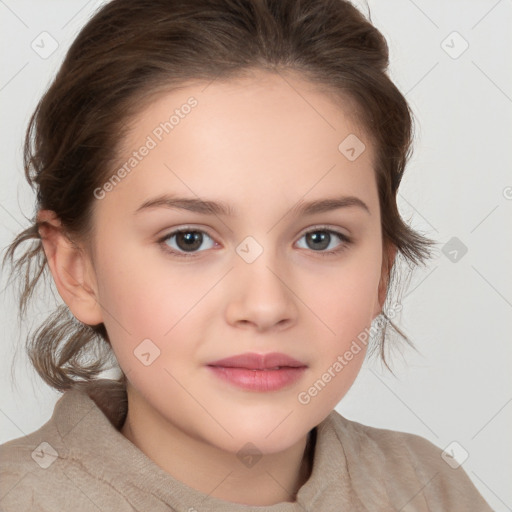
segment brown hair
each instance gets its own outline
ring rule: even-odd
[[[337,97],[355,102],[358,121],[374,143],[376,176],[379,195],[384,246],[394,245],[410,267],[424,262],[431,255],[430,247],[434,242],[416,232],[401,219],[396,202],[397,193],[411,149],[412,117],[406,100],[387,75],[388,47],[382,34],[347,0],[113,0],[99,10],[77,35],[51,85],[40,101],[29,122],[24,145],[24,167],[27,180],[37,192],[37,210],[54,210],[70,240],[88,240],[91,234],[91,214],[95,199],[93,191],[107,180],[116,161],[121,144],[135,115],[159,93],[173,89],[191,81],[235,78],[251,70],[292,71]],[[105,325],[87,326],[76,320],[65,305],[61,305],[27,339],[27,353],[36,370],[46,383],[59,390],[93,383],[109,361],[114,361]],[[31,226],[20,233],[9,246],[3,264],[9,259],[20,282],[19,312],[22,317],[40,277],[47,267],[35,214]],[[16,260],[14,253],[20,244],[31,239],[33,245]],[[387,367],[384,345],[386,329],[384,325],[379,343],[381,356]],[[395,281],[397,260],[389,271],[389,287]],[[412,346],[413,345],[384,312],[387,322]]]

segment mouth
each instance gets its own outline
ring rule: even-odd
[[[268,369],[258,370],[243,368],[213,366],[209,366],[209,368],[214,375],[225,382],[242,389],[260,392],[265,392],[278,391],[282,389],[287,388],[296,383],[304,374],[306,367],[282,367],[272,370]]]
[[[274,371],[283,368],[296,368],[307,367],[307,364],[283,353],[270,353],[266,354],[248,353],[244,353],[215,361],[208,364],[208,366],[212,366],[228,368],[242,368],[252,370]]]
[[[283,368],[291,368],[293,367],[285,366],[276,366],[278,367],[270,368],[259,368],[255,369],[247,368],[240,367],[240,369],[246,369],[252,371],[270,371],[279,370]],[[227,366],[227,368],[239,368],[237,367],[231,367]]]
[[[275,353],[263,355],[251,353],[246,353],[212,362],[207,365],[214,375],[234,386],[248,390],[263,392],[276,391],[290,386],[302,377],[307,368],[306,364],[285,354]]]

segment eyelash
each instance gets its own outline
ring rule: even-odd
[[[204,251],[199,251],[188,253],[179,252],[170,248],[165,242],[172,238],[172,237],[181,233],[199,233],[206,234],[210,239],[214,239],[205,231],[200,229],[188,227],[178,229],[167,234],[157,241],[164,251],[172,255],[181,258],[194,258],[199,253]],[[316,226],[306,232],[304,232],[300,238],[312,233],[321,232],[326,232],[338,236],[342,242],[342,244],[340,248],[328,251],[311,251],[326,257],[330,256],[334,256],[339,254],[348,248],[349,245],[352,244],[352,239],[340,232],[326,227],[327,226]]]

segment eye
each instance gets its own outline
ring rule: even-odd
[[[322,226],[313,229],[304,234],[301,238],[305,238],[307,246],[302,248],[310,249],[325,256],[337,254],[344,250],[352,243],[351,239],[342,233]],[[337,237],[342,243],[337,245],[339,246],[333,249],[333,241],[334,243]]]
[[[216,244],[210,236],[203,230],[197,229],[190,227],[184,227],[167,234],[158,240],[164,251],[178,257],[194,257],[197,253],[202,252],[200,249],[204,244],[205,240],[210,240],[210,245],[202,249],[212,249]],[[351,239],[342,233],[324,226],[320,226],[310,230],[304,234],[300,239],[305,238],[307,246],[302,248],[309,249],[323,256],[335,255],[348,248],[352,241]],[[336,248],[335,244],[336,238],[341,241]]]
[[[195,253],[203,251],[197,251],[204,243],[205,237],[212,242],[206,249],[211,248],[215,245],[212,238],[204,231],[192,228],[181,228],[166,235],[158,241],[162,246],[164,250],[173,254],[179,257],[193,257]]]

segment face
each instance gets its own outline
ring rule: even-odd
[[[233,453],[250,440],[264,454],[286,449],[324,419],[349,390],[367,353],[364,343],[353,344],[380,311],[379,294],[383,257],[379,202],[373,166],[373,148],[345,108],[297,77],[259,73],[249,78],[195,85],[161,96],[139,115],[125,144],[116,177],[96,192],[92,264],[103,318],[114,352],[132,388],[147,402],[155,419],[185,434]],[[245,353],[265,354],[279,352],[301,362],[303,369],[281,370],[269,378],[261,371],[239,370],[238,378],[261,387],[248,389],[222,377],[230,371],[211,369],[210,362]],[[177,198],[217,202],[228,210],[201,208],[169,202]],[[356,198],[329,208],[303,209],[311,202]]]

